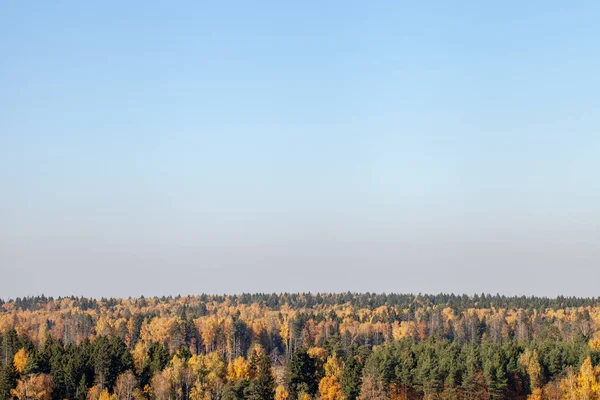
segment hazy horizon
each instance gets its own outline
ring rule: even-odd
[[[184,2],[179,5],[107,2],[100,3],[7,3],[0,6],[0,184],[0,299],[27,295],[117,297],[213,293],[351,292],[449,293],[595,297],[600,276],[600,78],[599,3],[589,2],[567,5],[555,2],[443,5],[344,2],[288,4],[276,2],[217,4]]]

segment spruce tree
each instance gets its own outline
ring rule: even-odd
[[[350,356],[346,363],[341,379],[342,391],[346,397],[347,400],[356,400],[360,393],[362,371],[362,367],[357,360],[355,356],[351,355]]]
[[[82,375],[82,376],[76,391],[75,400],[86,400],[88,391],[88,389],[85,375]]]
[[[299,393],[305,392],[313,397],[317,391],[318,385],[316,377],[316,368],[314,362],[310,357],[305,349],[298,349],[293,355],[290,364],[289,390],[292,399],[296,399]]]
[[[272,371],[271,363],[269,357],[263,353],[258,363],[257,374],[255,378],[251,382],[247,392],[247,399],[254,400],[269,400],[274,398],[275,392],[275,380]]]

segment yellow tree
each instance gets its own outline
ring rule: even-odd
[[[562,398],[565,400],[578,400],[577,391],[577,377],[572,368],[573,367],[568,367],[566,376],[560,382],[560,389],[563,395]]]
[[[220,356],[220,355],[215,352],[206,355],[206,366],[209,372],[209,378],[211,374],[221,379],[225,378],[226,372],[226,367],[225,363]]]
[[[28,400],[32,399],[37,400],[50,400],[52,395],[53,387],[53,383],[51,377],[46,374],[41,374],[35,375],[22,380],[17,380],[17,385],[15,389],[10,389],[11,396],[19,400]]]
[[[281,324],[280,328],[279,333],[286,347],[286,352],[288,359],[291,355],[291,353],[290,344],[291,340],[288,317],[286,317]]]
[[[141,372],[144,363],[148,358],[148,351],[149,347],[145,341],[139,340],[136,344],[134,349],[131,352],[133,359],[136,372],[139,373]]]
[[[99,385],[93,385],[88,391],[87,396],[87,400],[98,400],[102,391]]]
[[[228,365],[227,370],[227,379],[234,382],[245,379],[246,380],[250,380],[250,366],[249,362],[245,360],[243,356],[239,356],[232,362]]]
[[[97,321],[96,323],[95,330],[97,335],[100,336],[107,336],[111,334],[112,330],[111,321],[107,318],[104,316],[100,316]]]
[[[10,395],[19,400],[25,400],[31,397],[30,393],[33,393],[33,389],[30,382],[27,380],[23,380],[19,379],[15,388],[10,390]]]
[[[117,400],[117,396],[115,395],[110,395],[108,391],[108,389],[104,388],[101,392],[98,400]]]
[[[197,321],[198,328],[201,333],[203,339],[203,343],[207,352],[212,352],[216,341],[221,322],[217,316],[212,315],[206,318],[202,318],[195,321]]]
[[[19,373],[23,373],[24,370],[27,364],[29,356],[28,352],[23,348],[22,348],[16,352],[14,356],[13,363],[13,364],[15,368]]]
[[[219,398],[223,389],[224,384],[224,380],[226,376],[226,366],[220,355],[215,352],[212,352],[205,356],[204,363],[205,361],[205,367],[208,372],[206,376],[204,385],[201,387],[204,389],[204,393],[212,398]]]
[[[533,390],[531,394],[527,396],[527,400],[544,400],[543,391],[541,388],[537,388]]]
[[[324,363],[327,357],[327,350],[323,348],[319,347],[312,347],[307,350],[308,355],[312,358],[316,360],[319,360]]]
[[[320,399],[327,400],[340,400],[344,399],[344,397],[340,383],[338,381],[337,377],[333,376],[326,376],[321,379],[319,385],[319,389]]]
[[[319,390],[320,398],[326,400],[340,400],[344,398],[340,381],[343,370],[343,364],[340,359],[333,355],[328,357],[324,367],[325,373],[325,377],[322,378],[319,384]]]
[[[194,355],[188,360],[188,364],[192,371],[194,379],[198,382],[203,382],[208,374],[208,369],[206,361],[206,356],[202,355]]]
[[[598,380],[597,376],[597,372],[592,365],[590,356],[589,358],[588,356],[582,365],[579,373],[577,377],[577,391],[581,400],[588,400],[597,399],[600,393],[600,389]]]
[[[340,381],[343,371],[344,365],[341,359],[333,355],[328,357],[326,362],[324,366],[326,376],[335,377]]]
[[[312,400],[311,396],[308,394],[304,392],[301,392],[298,396],[298,400]]]
[[[192,388],[190,394],[189,399],[192,400],[203,400],[204,398],[204,391],[201,384],[197,381]]]
[[[591,349],[595,351],[600,351],[600,331],[597,331],[589,341],[588,343]]]
[[[189,396],[190,390],[194,383],[195,375],[192,368],[184,358],[178,356],[174,356],[170,363],[170,367],[165,369],[168,373],[172,385],[176,391],[178,398],[188,398]]]
[[[172,389],[175,391],[177,399],[183,398],[184,394],[189,392],[189,385],[192,382],[186,382],[186,372],[188,368],[187,364],[184,358],[176,356],[171,359],[169,367],[168,367],[163,370],[163,375],[167,378]]]
[[[287,389],[283,386],[282,385],[278,385],[275,392],[275,400],[289,400],[289,393]]]
[[[536,389],[541,387],[542,383],[542,375],[541,366],[539,362],[539,356],[537,350],[532,350],[528,349],[519,357],[519,362],[522,368],[526,371],[528,375],[530,380],[530,384],[532,391]]]

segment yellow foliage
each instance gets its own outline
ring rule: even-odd
[[[141,372],[144,363],[148,357],[148,350],[149,346],[143,341],[141,340],[136,343],[135,348],[131,352],[133,359],[136,372]]]
[[[524,368],[529,376],[530,380],[531,387],[534,389],[541,387],[542,381],[541,382],[542,375],[541,366],[539,362],[539,356],[537,350],[526,349],[526,351],[520,356],[519,361],[522,368]]]
[[[580,399],[595,399],[599,395],[600,395],[598,379],[597,375],[598,371],[592,365],[590,356],[584,362],[581,367],[580,372],[577,377],[577,390],[580,395]]]
[[[326,376],[320,381],[319,385],[319,389],[320,399],[325,400],[343,400],[344,397],[340,383],[338,381],[337,377],[333,376]]]
[[[226,377],[227,369],[225,363],[218,354],[213,352],[206,355],[193,355],[188,361],[188,365],[192,370],[195,376],[201,380],[206,379],[210,375],[216,376],[222,378]]]
[[[48,324],[40,324],[38,330],[37,336],[38,340],[38,345],[42,345],[45,344],[48,332],[47,325]]]
[[[333,354],[332,356],[328,357],[327,361],[324,366],[326,376],[330,377],[334,377],[340,380],[342,375],[344,366],[342,361]]]
[[[320,361],[324,362],[327,356],[327,352],[324,348],[318,347],[312,347],[307,350],[308,355],[312,358],[320,360]]]
[[[312,400],[311,396],[307,393],[303,392],[298,395],[298,400]]]
[[[265,349],[262,345],[258,343],[254,343],[250,348],[247,356],[248,360],[257,360],[261,357],[267,354]]]
[[[289,323],[287,318],[285,318],[285,320],[281,323],[279,331],[281,337],[287,348],[289,345],[288,341],[290,340],[290,334]],[[289,347],[288,350],[289,352]]]
[[[289,393],[287,389],[283,386],[282,385],[278,385],[275,392],[275,400],[289,400]]]
[[[95,326],[96,334],[99,336],[103,336],[110,335],[111,333],[112,328],[110,320],[109,320],[103,316],[100,316],[97,321]]]
[[[241,356],[236,358],[233,362],[228,365],[227,370],[227,379],[231,381],[236,381],[244,379],[250,379],[250,364]]]
[[[118,400],[118,398],[115,394],[111,395],[110,394],[107,388],[102,389],[104,390],[100,390],[100,386],[96,385],[97,386],[94,386],[88,390],[87,399],[90,400]]]
[[[190,392],[190,397],[189,395],[190,400],[204,400],[205,398],[205,392],[203,386],[198,382],[196,382],[192,388]]]
[[[22,348],[16,352],[14,357],[13,364],[15,368],[19,373],[23,372],[27,363],[29,356],[28,352],[23,348]]]
[[[339,326],[339,331],[342,335],[347,334],[351,337],[351,343],[353,343],[358,337],[360,326],[360,322],[348,317],[341,322]]]
[[[589,345],[592,350],[596,351],[600,351],[600,338],[594,338],[589,341]]]
[[[96,385],[94,386],[93,386],[88,390],[87,399],[88,400],[98,400],[100,396],[101,392],[100,386]]]
[[[221,357],[217,353],[213,352],[206,355],[206,365],[209,371],[210,371],[209,375],[212,374],[220,378],[224,377],[226,372],[226,367],[224,362]]]
[[[108,389],[105,388],[100,394],[99,399],[97,400],[116,400],[116,396],[112,395],[112,396],[109,394]]]
[[[572,369],[568,369],[567,374],[560,382],[559,388],[562,393],[562,399],[573,400],[596,400],[600,399],[600,367],[593,367],[591,360],[589,356],[581,366],[579,373],[575,374]]]
[[[455,313],[453,309],[449,307],[447,307],[442,310],[442,314],[445,319],[450,320],[454,320],[456,317]]]
[[[399,324],[396,320],[392,328],[392,336],[395,340],[399,341],[406,337],[412,337],[416,336],[417,328],[414,321],[403,321]]]
[[[568,367],[566,377],[560,381],[560,391],[562,394],[562,399],[569,400],[578,400],[577,393],[577,379],[576,375],[571,367]]]
[[[532,394],[530,394],[527,398],[527,400],[543,400],[544,398],[542,389],[538,388],[537,388],[533,390]]]
[[[17,384],[16,388],[10,390],[10,395],[19,400],[50,400],[53,389],[53,385],[51,377],[45,374],[41,374],[35,375],[22,380],[17,380]]]
[[[163,343],[167,342],[172,336],[173,331],[175,326],[177,322],[177,318],[169,318],[157,317],[152,319],[149,323],[145,323],[142,327],[140,334],[141,339],[146,342],[154,342]]]

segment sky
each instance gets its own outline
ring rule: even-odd
[[[600,260],[600,3],[595,1],[415,2],[393,1],[113,1],[91,2],[61,1],[3,2],[0,6],[0,299],[30,295],[119,297],[211,293],[272,292],[325,292],[482,293],[599,296]]]

